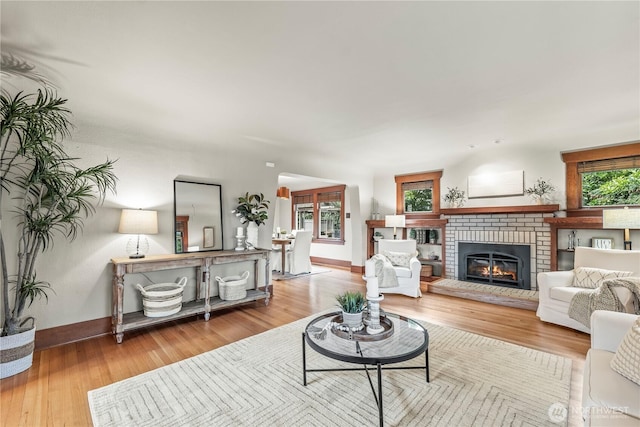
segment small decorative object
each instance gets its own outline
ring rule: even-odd
[[[250,196],[248,192],[245,195],[238,198],[238,206],[232,212],[238,217],[239,217],[242,224],[248,223],[247,229],[246,244],[247,248],[252,249],[258,245],[258,226],[264,224],[268,218],[268,210],[270,201],[265,199],[264,194],[251,194]]]
[[[535,199],[537,204],[543,204],[548,198],[551,193],[555,191],[555,187],[551,183],[544,180],[539,177],[533,186],[525,189],[525,193],[531,196]]]
[[[376,231],[373,236],[373,239],[376,241],[378,241],[384,238],[383,234],[377,231]]]
[[[339,306],[342,310],[342,315],[343,323],[350,327],[355,328],[362,326],[362,313],[366,306],[366,298],[361,292],[357,291],[356,292],[346,291],[345,293],[335,296]]]
[[[242,227],[237,227],[237,232],[235,237],[237,241],[237,242],[235,250],[238,251],[242,251],[246,250],[244,242],[245,238],[244,233],[244,228]]]
[[[247,294],[245,285],[249,276],[249,271],[245,271],[241,276],[229,276],[222,278],[216,275],[215,279],[218,283],[219,287],[219,295],[220,299],[230,301],[245,298]]]
[[[182,277],[178,283],[161,283],[144,286],[137,284],[136,287],[142,294],[143,306],[144,315],[148,317],[164,317],[179,312],[182,307],[182,300],[183,290],[187,282],[187,277]]]
[[[464,206],[465,192],[455,187],[451,188],[447,187],[447,192],[444,197],[444,201],[448,204],[450,208],[458,208]]]
[[[574,230],[570,232],[568,236],[568,246],[567,250],[570,251],[574,251],[575,249],[575,241],[576,231]]]
[[[430,232],[430,241],[435,244],[438,242],[439,234],[438,230],[436,229],[431,229]]]
[[[607,238],[598,238],[594,237],[593,239],[592,237],[592,246],[593,248],[606,249],[613,249],[613,239]]]

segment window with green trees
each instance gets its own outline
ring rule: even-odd
[[[627,205],[640,205],[640,168],[629,168],[629,169],[589,172],[582,172],[583,206],[604,206]]]

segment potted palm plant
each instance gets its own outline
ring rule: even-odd
[[[12,359],[0,362],[0,378],[13,375],[30,368],[32,359],[35,325],[34,317],[24,316],[24,310],[32,304],[36,298],[47,300],[51,285],[36,275],[37,256],[52,247],[57,233],[72,241],[76,238],[83,225],[83,220],[95,212],[94,202],[101,203],[108,191],[115,192],[116,178],[113,172],[113,160],[84,169],[75,166],[74,159],[68,156],[61,145],[61,140],[70,135],[69,111],[65,106],[66,100],[58,97],[49,90],[38,90],[37,94],[18,94],[12,97],[3,92],[0,96],[0,206],[8,205],[13,218],[17,218],[17,227],[12,224],[10,237],[2,219],[4,211],[0,211],[0,257],[2,272],[3,319],[0,346]],[[8,256],[9,251],[16,253],[14,259]],[[4,200],[8,196],[11,203]]]
[[[336,296],[336,298],[338,305],[342,310],[342,315],[343,323],[352,328],[356,328],[362,325],[362,318],[363,312],[367,304],[367,301],[364,295],[358,291],[355,292],[347,291],[342,294]]]

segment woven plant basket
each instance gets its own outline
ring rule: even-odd
[[[0,378],[6,378],[17,374],[30,368],[32,364],[35,340],[35,326],[24,332],[0,337]]]
[[[142,295],[143,307],[144,315],[148,317],[164,317],[179,312],[182,307],[182,300],[183,290],[187,282],[187,278],[183,276],[178,283],[161,283],[144,286],[137,284],[136,286]]]
[[[230,276],[222,278],[216,275],[215,279],[219,285],[219,295],[222,300],[238,300],[246,297],[247,294],[245,285],[249,276],[249,271],[245,271],[241,276]]]

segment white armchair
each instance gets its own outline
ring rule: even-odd
[[[591,321],[592,326],[591,347],[587,354],[584,367],[582,404],[586,426],[640,426],[640,385],[636,384],[618,373],[611,368],[611,361],[624,337],[638,317],[632,314],[597,310],[592,314]]]
[[[587,289],[572,286],[574,279],[574,271],[555,271],[551,272],[542,272],[538,274],[537,279],[539,294],[539,303],[536,315],[543,321],[564,326],[584,332],[590,333],[590,329],[581,323],[569,317],[569,306],[572,298],[576,293]],[[588,267],[612,270],[633,272],[633,276],[640,276],[640,251],[604,249],[597,249],[585,247],[577,247],[574,256],[574,267]],[[634,307],[628,306],[633,303],[632,294],[625,288],[616,288],[619,298],[627,307],[627,311],[632,312]]]
[[[412,254],[409,263],[409,267],[398,266],[394,266],[398,282],[398,287],[380,287],[379,292],[384,294],[387,293],[397,293],[416,298],[422,296],[420,286],[420,280],[421,264],[417,257],[416,240],[378,240],[378,253],[384,255],[385,251]],[[365,262],[365,271],[375,271],[374,261],[370,259]]]

